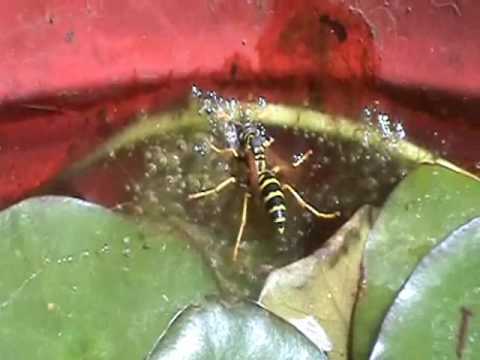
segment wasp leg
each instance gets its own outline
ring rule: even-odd
[[[301,207],[308,210],[308,211],[319,218],[323,218],[328,219],[334,218],[338,216],[340,216],[340,212],[338,211],[331,213],[324,213],[317,210],[314,206],[310,204],[302,198],[302,197],[292,186],[288,184],[283,184],[282,188],[289,191],[293,196]]]
[[[208,196],[212,195],[221,191],[226,187],[229,185],[237,182],[236,178],[232,176],[223,181],[215,187],[199,192],[188,195],[188,199],[190,200],[197,199]]]
[[[228,154],[232,155],[236,158],[240,157],[239,156],[238,152],[235,149],[231,148],[227,148],[221,149],[217,147],[213,144],[209,142],[209,145],[212,150],[219,154]]]
[[[296,160],[292,163],[292,167],[296,168],[297,167],[303,164],[313,153],[313,152],[310,148],[308,151],[303,154]]]
[[[243,203],[242,213],[240,226],[239,228],[233,253],[233,261],[236,261],[237,258],[242,236],[243,236],[245,225],[246,227],[247,219],[248,202],[251,195],[251,194],[247,192],[245,192]]]

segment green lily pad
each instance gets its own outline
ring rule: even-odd
[[[364,359],[368,357],[380,329],[381,323],[397,293],[418,263],[429,251],[452,231],[473,218],[480,215],[480,183],[472,178],[438,166],[422,166],[407,177],[396,189],[388,199],[368,238],[364,256],[365,278],[355,310],[353,337],[353,358]]]
[[[273,272],[269,277],[260,297],[260,302],[271,311],[292,323],[318,346],[327,351],[332,351],[329,355],[330,359],[346,359],[351,315],[360,276],[360,267],[364,246],[375,216],[375,210],[369,206],[365,206],[358,211],[326,244],[323,248],[312,255],[295,263]],[[326,331],[333,344],[326,339],[322,327]],[[314,326],[317,321],[321,324]]]
[[[108,210],[75,199],[59,197],[44,197],[25,201],[0,213],[0,324],[0,348],[3,359],[142,359],[175,313],[188,304],[199,301],[207,294],[215,293],[217,288],[213,275],[195,250],[180,235],[163,224],[153,229],[132,223]]]
[[[455,231],[444,241],[437,246],[423,259],[398,295],[383,323],[381,332],[370,359],[473,359],[477,359],[480,352],[480,279],[478,272],[480,265],[480,217]]]
[[[191,306],[177,316],[164,334],[159,340],[147,360],[167,360],[171,359],[194,360],[230,360],[241,359],[258,360],[262,359],[291,360],[313,360],[317,359],[326,360],[327,356],[291,325],[255,304],[244,302],[229,305],[219,302],[211,301],[202,306]]]

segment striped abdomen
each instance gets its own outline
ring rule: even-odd
[[[274,173],[268,170],[259,173],[258,179],[259,183],[259,186],[266,210],[269,214],[277,230],[280,234],[284,234],[286,219],[286,212],[285,197],[279,181],[276,177]]]

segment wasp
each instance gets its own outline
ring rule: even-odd
[[[248,183],[243,198],[241,220],[233,252],[233,261],[237,259],[240,246],[246,224],[249,201],[255,195],[260,197],[277,233],[282,236],[285,232],[287,220],[287,205],[285,199],[285,192],[291,194],[298,204],[318,218],[329,219],[339,216],[340,212],[327,213],[321,212],[303,198],[291,184],[280,181],[282,166],[272,166],[266,155],[266,150],[274,143],[274,138],[267,133],[265,128],[261,123],[253,121],[239,122],[230,121],[227,128],[231,138],[233,128],[235,135],[234,143],[230,140],[229,144],[235,143],[235,146],[220,148],[209,142],[210,149],[219,154],[230,156],[246,165],[249,172]],[[188,200],[195,200],[217,194],[234,184],[242,184],[237,177],[232,175],[218,184],[217,186],[188,195]],[[295,169],[302,164],[312,155],[313,151],[309,150],[297,158],[290,166]]]

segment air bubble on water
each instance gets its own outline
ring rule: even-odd
[[[184,139],[180,138],[181,139],[177,139],[176,144],[177,149],[181,151],[181,152],[185,152],[186,151],[188,147],[187,143]]]
[[[105,243],[100,250],[100,253],[109,253],[110,251],[110,246],[106,243]]]
[[[265,108],[267,106],[267,102],[266,98],[261,96],[261,97],[258,98],[257,105],[261,108]]]
[[[165,178],[166,183],[170,185],[174,184],[175,182],[175,177],[172,175],[167,175]]]
[[[293,163],[297,163],[304,155],[304,153],[302,152],[298,153],[297,153],[292,156],[292,159]]]
[[[299,229],[296,231],[296,235],[301,238],[303,238],[305,236],[305,232],[301,229]]]
[[[364,146],[369,146],[370,137],[373,132],[378,132],[383,139],[387,141],[389,146],[396,146],[396,143],[406,137],[406,132],[401,121],[393,119],[390,114],[378,110],[377,105],[363,107],[360,117],[365,124],[365,128],[363,134],[362,142]]]
[[[320,163],[324,165],[328,165],[332,162],[331,161],[330,157],[329,157],[325,155],[320,158]]]
[[[404,139],[406,136],[406,132],[401,122],[397,122],[394,126],[394,130],[397,139]]]
[[[144,213],[144,208],[142,206],[138,205],[137,205],[133,207],[133,210],[135,214],[139,215],[143,215]]]
[[[197,86],[195,84],[193,85],[192,86],[191,92],[193,97],[197,97],[198,98],[202,96],[203,94],[202,90]]]
[[[158,147],[157,146],[154,150],[154,154],[155,154],[154,160],[158,167],[162,169],[166,168],[169,162],[167,157],[164,152],[162,148]]]
[[[133,191],[136,193],[140,193],[142,189],[140,183],[134,183],[133,186]]]
[[[235,124],[229,122],[225,122],[223,128],[223,132],[225,140],[225,144],[226,144],[228,148],[238,149],[240,146],[240,142],[238,133],[238,129],[236,128]]]
[[[187,187],[189,191],[194,192],[199,191],[201,187],[201,185],[199,179],[195,176],[191,174],[190,173],[187,177]]]
[[[372,106],[367,106],[363,108],[360,115],[361,120],[368,124],[372,124],[372,122],[374,115],[376,112],[376,108]]]
[[[170,154],[170,156],[168,158],[168,162],[169,166],[175,169],[180,169],[180,166],[181,162],[180,157],[176,154]]]
[[[148,190],[146,193],[146,197],[149,202],[155,204],[159,202],[159,200],[156,192],[152,190]]]
[[[158,168],[156,164],[154,163],[148,163],[146,167],[146,172],[145,174],[148,178],[148,176],[152,176],[156,174],[158,170]]]
[[[323,167],[321,163],[315,162],[316,163],[312,163],[312,170],[314,170],[314,171],[322,169]]]
[[[378,122],[381,133],[383,138],[392,141],[390,142],[395,142],[404,138],[405,138],[406,134],[402,124],[397,121],[393,121],[389,115],[385,113],[379,113],[377,119],[378,117]]]
[[[308,222],[306,223],[312,223],[314,219],[313,220],[313,215],[309,212],[304,212],[303,215],[304,219]]]
[[[193,145],[193,151],[203,157],[204,156],[207,154],[208,150],[208,146],[206,142],[201,142],[203,143],[198,143]]]

